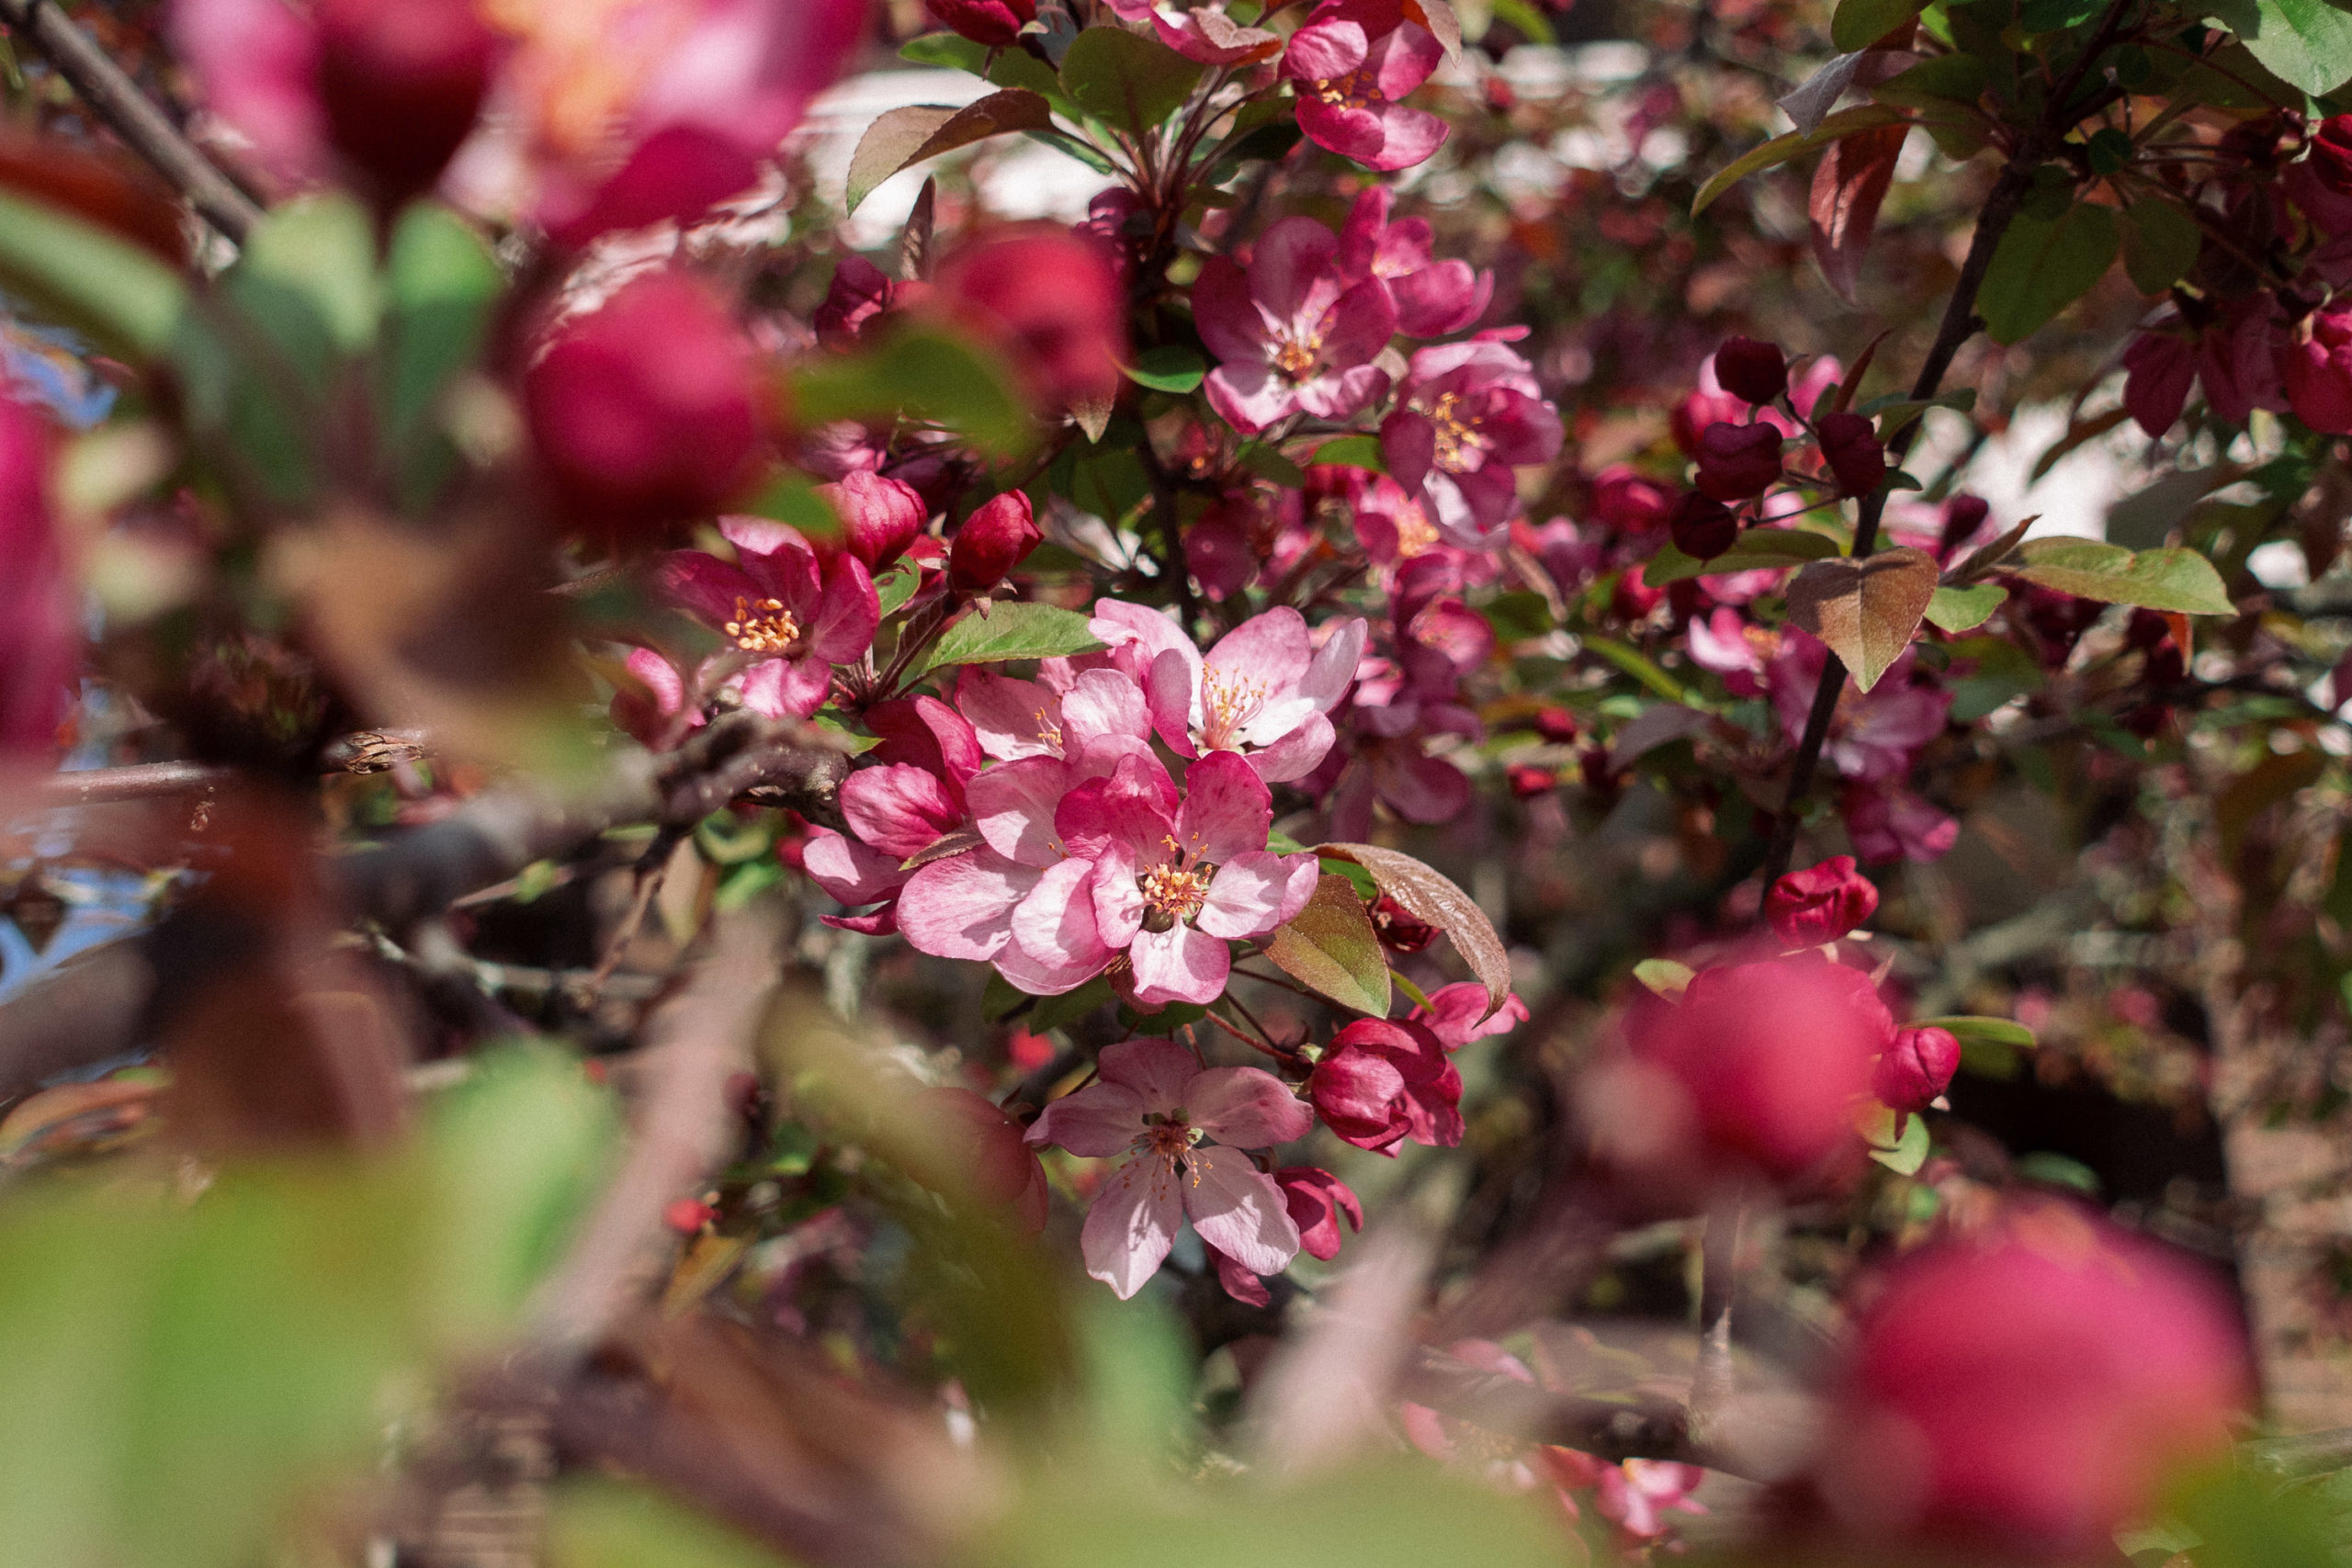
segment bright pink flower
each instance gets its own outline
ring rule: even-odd
[[[774,718],[807,718],[825,703],[834,665],[854,662],[870,649],[879,617],[876,593],[862,562],[843,552],[823,565],[805,540],[787,525],[759,518],[732,516],[721,519],[720,533],[738,550],[736,565],[700,551],[674,551],[661,558],[655,578],[665,595],[730,639],[736,652],[718,657],[741,668],[726,682],[750,709]]]
[[[1594,478],[1592,510],[1593,520],[1620,534],[1641,534],[1649,532],[1669,521],[1674,506],[1674,491],[1623,464],[1601,471]]]
[[[1080,400],[1114,396],[1124,380],[1120,367],[1126,359],[1126,299],[1110,248],[1060,228],[1001,231],[962,243],[941,263],[934,276],[934,296],[942,309],[1008,356],[1039,404],[1058,412]]]
[[[1628,1037],[1634,1059],[1666,1094],[1656,1109],[1663,1144],[1681,1143],[1674,1157],[1697,1160],[1719,1177],[1790,1180],[1808,1176],[1853,1140],[1852,1108],[1868,1091],[1873,1061],[1894,1038],[1893,1020],[1865,975],[1841,965],[1803,959],[1714,967],[1699,972],[1677,1003],[1644,1000],[1629,1021]]]
[[[1873,1072],[1872,1092],[1883,1103],[1900,1113],[1916,1113],[1929,1108],[1946,1090],[1961,1061],[1961,1047],[1956,1036],[1939,1027],[1914,1027],[1900,1030],[1881,1059]]]
[[[1443,48],[1425,28],[1406,19],[1401,0],[1326,0],[1290,38],[1281,66],[1281,76],[1296,86],[1296,119],[1306,139],[1378,171],[1395,171],[1423,162],[1445,141],[1449,128],[1438,116],[1403,107],[1401,100],[1425,82],[1443,58]]]
[[[1271,59],[1283,46],[1282,35],[1269,29],[1241,26],[1213,6],[1178,10],[1172,17],[1148,0],[1108,0],[1112,11],[1126,20],[1149,22],[1162,44],[1193,61],[1226,68]]]
[[[331,139],[337,152],[369,176],[383,205],[389,209],[434,186],[453,154],[471,131],[498,60],[500,39],[484,20],[475,0],[321,0],[316,11],[319,51],[317,86]]]
[[[1300,1231],[1303,1250],[1320,1260],[1328,1261],[1336,1257],[1343,1242],[1340,1220],[1344,1215],[1351,1229],[1361,1232],[1364,1213],[1353,1190],[1329,1171],[1314,1167],[1287,1167],[1277,1169],[1272,1175],[1283,1194],[1288,1212]]]
[[[1335,739],[1329,715],[1355,678],[1367,634],[1366,623],[1353,618],[1338,624],[1316,649],[1303,616],[1286,606],[1265,611],[1226,635],[1204,656],[1170,619],[1156,610],[1105,598],[1095,604],[1091,630],[1115,651],[1131,649],[1160,739],[1187,759],[1224,750],[1242,755],[1267,783],[1286,783],[1304,777],[1320,762]]]
[[[850,471],[842,480],[818,488],[842,524],[843,547],[873,573],[882,571],[902,556],[922,529],[929,513],[917,491],[904,482],[863,469]]]
[[[1436,338],[1466,329],[1483,314],[1492,296],[1493,276],[1458,259],[1434,260],[1434,232],[1426,220],[1416,218],[1389,222],[1392,194],[1386,186],[1374,185],[1357,198],[1339,236],[1338,266],[1351,282],[1369,277],[1382,284],[1396,309],[1396,331],[1410,337]]]
[[[325,109],[318,98],[319,40],[314,24],[283,0],[172,0],[168,27],[175,52],[187,66],[211,111],[250,141],[260,166],[280,181],[305,182],[323,175],[328,133]]]
[[[707,722],[700,707],[686,708],[684,677],[669,659],[650,649],[635,648],[626,656],[625,670],[635,684],[618,686],[610,703],[609,715],[616,725],[650,750],[666,750],[677,744],[685,734]]]
[[[1399,395],[1399,407],[1382,423],[1381,438],[1388,470],[1408,491],[1423,494],[1433,506],[1435,523],[1449,540],[1466,548],[1484,549],[1500,543],[1504,527],[1518,510],[1516,467],[1549,462],[1559,451],[1564,433],[1558,414],[1544,399],[1530,365],[1497,336],[1484,333],[1471,340],[1416,352]]]
[[[1035,523],[1033,503],[1023,491],[1013,490],[1002,492],[977,509],[958,528],[951,543],[948,570],[950,584],[958,594],[984,593],[995,588],[1044,538]]]
[[[49,431],[40,417],[12,396],[0,391],[0,760],[47,760],[55,750],[59,728],[67,714],[77,659],[77,643],[58,541],[48,503]]]
[[[1636,1459],[1600,1467],[1597,1481],[1597,1511],[1636,1541],[1653,1540],[1668,1533],[1672,1526],[1659,1516],[1668,1511],[1702,1516],[1709,1511],[1690,1496],[1704,1479],[1705,1472],[1697,1466],[1670,1461]]]
[[[1476,982],[1459,982],[1441,987],[1428,995],[1428,1008],[1416,1007],[1408,1016],[1408,1021],[1427,1027],[1450,1053],[1475,1040],[1506,1033],[1530,1017],[1526,1004],[1515,994],[1508,994],[1500,1007],[1488,1013],[1487,987]]]
[[[1097,1081],[1048,1105],[1026,1135],[1030,1145],[1057,1145],[1082,1157],[1129,1156],[1102,1183],[1081,1230],[1081,1247],[1090,1275],[1109,1284],[1121,1299],[1130,1298],[1156,1273],[1173,1244],[1180,1223],[1188,1217],[1203,1240],[1256,1276],[1281,1273],[1300,1250],[1301,1237],[1280,1187],[1238,1150],[1285,1144],[1311,1129],[1312,1114],[1272,1075],[1251,1067],[1202,1069],[1189,1051],[1167,1039],[1143,1039],[1114,1044],[1102,1052]]]
[[[1204,344],[1220,363],[1205,380],[1206,394],[1216,412],[1244,434],[1254,434],[1295,412],[1344,421],[1379,399],[1388,389],[1388,375],[1373,363],[1396,331],[1396,310],[1384,284],[1346,275],[1340,265],[1338,241],[1328,228],[1309,218],[1290,218],[1275,223],[1258,243],[1247,273],[1226,257],[1211,257],[1192,290],[1195,322]]]
[[[969,1181],[971,1193],[984,1202],[1010,1208],[1017,1224],[1032,1233],[1042,1231],[1049,1213],[1050,1188],[1037,1156],[1025,1140],[1025,1129],[1001,1108],[968,1089],[950,1088],[927,1089],[916,1098],[916,1105],[932,1118],[931,1131],[943,1142],[956,1171]]]
[[[1228,942],[1267,935],[1303,909],[1317,881],[1317,862],[1310,852],[1278,857],[1266,852],[1271,816],[1271,792],[1245,761],[1230,752],[1212,751],[1188,767],[1182,805],[1170,812],[1172,789],[1149,756],[1127,759],[1109,779],[1091,781],[1071,791],[1057,813],[1056,826],[1072,851],[1095,862],[1087,891],[1102,943],[1126,952],[1132,964],[1118,982],[1139,1006],[1157,1007],[1173,1001],[1206,1004],[1223,993],[1230,970]]]
[[[1152,727],[1148,703],[1135,681],[1122,671],[1107,668],[1057,671],[1049,660],[1035,682],[1003,676],[976,666],[967,666],[958,676],[955,705],[971,724],[984,754],[1004,761],[1040,757],[1079,761],[1094,759],[1080,776],[1109,772],[1120,756],[1147,750]],[[1058,682],[1046,678],[1057,672],[1066,676]]]
[[[1774,932],[1792,948],[1816,946],[1837,941],[1865,923],[1876,910],[1880,898],[1875,886],[1859,873],[1853,857],[1837,856],[1806,869],[1786,873],[1770,886],[1764,898],[1764,913]]]
[[[758,395],[749,346],[728,314],[707,290],[683,275],[663,270],[628,282],[598,309],[564,323],[524,378],[524,402],[537,451],[557,487],[582,521],[640,532],[672,521],[711,513],[733,497],[748,478],[760,440]]]
[[[1035,0],[925,0],[926,8],[945,26],[974,41],[994,48],[1012,44],[1024,25],[1035,20]]]
[[[1363,1019],[1343,1027],[1312,1070],[1306,1088],[1308,1097],[1326,1126],[1345,1142],[1393,1156],[1396,1145],[1408,1139],[1429,1146],[1458,1145],[1464,1130],[1459,1106],[1463,1085],[1443,1044],[1430,1029],[1420,1023]]]
[[[2153,439],[2164,435],[2178,419],[2198,376],[2198,359],[2193,344],[2167,333],[2143,333],[2133,340],[2121,360],[2126,371],[2124,403],[2134,422]]]
[[[1741,611],[1723,605],[1705,617],[1693,615],[1685,630],[1692,662],[1721,676],[1732,695],[1748,697],[1763,694],[1764,687],[1760,678],[1766,666],[1758,648],[1758,640]]]
[[[2352,311],[2316,312],[2306,319],[2278,349],[2279,368],[2289,403],[2297,417],[2312,429],[2323,434],[2352,434]]]
[[[2021,1558],[2086,1562],[2113,1552],[2112,1531],[2153,1509],[2163,1483],[2180,1468],[2227,1459],[2231,1423],[2250,1393],[2241,1332],[2222,1290],[2176,1256],[2071,1207],[2053,1203],[2016,1211],[1979,1236],[1935,1243],[1895,1263],[1859,1319],[1853,1358],[1826,1428],[1830,1438],[1815,1482],[1847,1528],[1868,1539]]]

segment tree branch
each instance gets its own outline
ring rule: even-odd
[[[187,197],[198,214],[232,242],[242,245],[264,212],[182,134],[153,99],[51,0],[0,0],[0,18],[18,38],[33,44],[98,118]]]
[[[98,805],[209,791],[232,782],[239,775],[233,768],[183,761],[174,761],[56,773],[44,776],[34,786],[36,804],[53,807]]]

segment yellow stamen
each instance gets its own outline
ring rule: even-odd
[[[1205,739],[1210,749],[1223,749],[1234,735],[1255,716],[1271,691],[1266,682],[1213,669],[1204,671],[1202,688]]]
[[[1491,445],[1487,438],[1456,412],[1463,400],[1458,393],[1445,392],[1426,412],[1435,430],[1435,459],[1438,467],[1451,472],[1463,471],[1466,466],[1464,459],[1473,454],[1482,452]]]
[[[769,656],[787,656],[802,635],[796,620],[778,599],[765,598],[755,602],[740,595],[735,600],[734,618],[724,623],[723,629],[741,650]]]

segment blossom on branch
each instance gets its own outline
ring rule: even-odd
[[[1258,242],[1247,272],[1222,255],[1208,259],[1193,288],[1193,316],[1204,343],[1219,362],[1204,385],[1216,412],[1245,434],[1255,434],[1296,412],[1345,421],[1374,402],[1388,390],[1389,376],[1374,363],[1397,329],[1397,310],[1385,287],[1369,277],[1350,278],[1340,265],[1338,241],[1328,228],[1307,217],[1276,222]]]
[[[1295,87],[1298,127],[1309,141],[1378,171],[1396,171],[1424,162],[1445,141],[1450,130],[1440,117],[1404,107],[1401,100],[1426,82],[1443,58],[1443,48],[1428,29],[1406,18],[1403,0],[1326,0],[1291,37],[1281,65],[1281,76]]]

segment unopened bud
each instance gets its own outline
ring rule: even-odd
[[[1764,899],[1764,912],[1774,931],[1792,947],[1815,946],[1838,940],[1865,922],[1878,908],[1878,894],[1874,886],[1859,873],[1854,857],[1838,856],[1805,870],[1789,873],[1775,882]]]
[[[1692,559],[1708,560],[1725,552],[1737,538],[1738,518],[1726,504],[1696,491],[1684,492],[1675,510],[1669,525],[1675,547]]]
[[[1899,1030],[1891,1047],[1881,1056],[1873,1074],[1872,1091],[1881,1101],[1898,1112],[1916,1113],[1929,1108],[1944,1092],[1958,1067],[1961,1051],[1957,1037],[1942,1028],[1928,1026]]]
[[[1773,403],[1788,389],[1787,360],[1777,344],[1736,335],[1724,342],[1713,359],[1717,380],[1725,389],[1754,406]]]
[[[980,593],[992,589],[1033,550],[1044,536],[1035,524],[1033,505],[1024,492],[1011,490],[994,498],[970,515],[955,536],[949,555],[950,585],[959,593]]]

